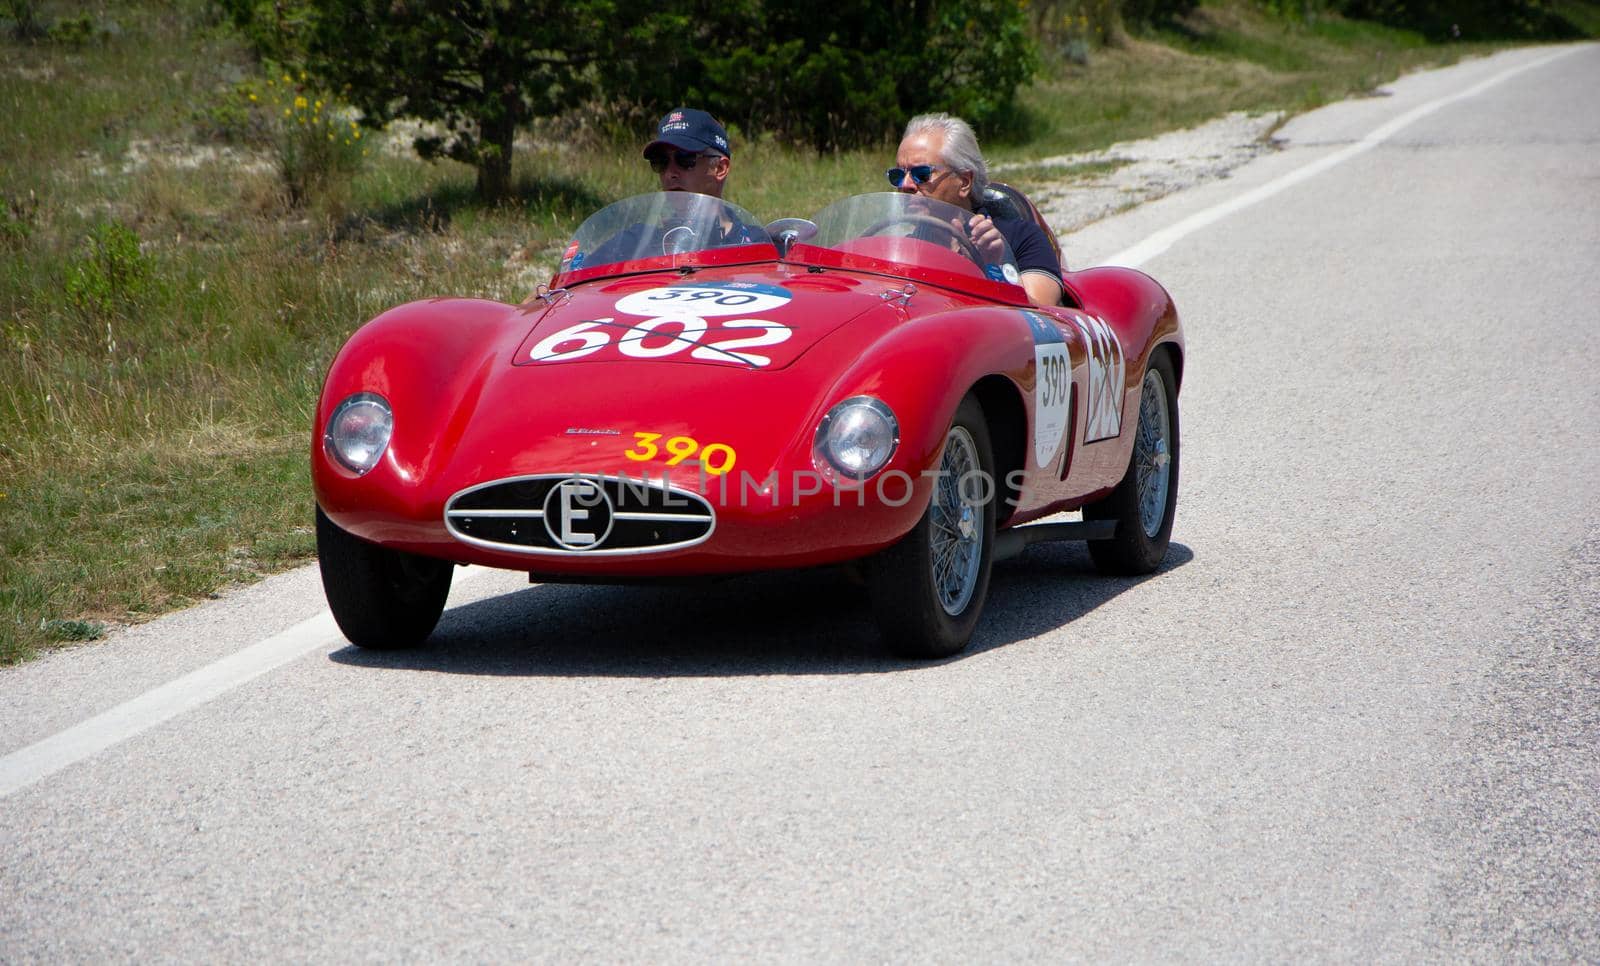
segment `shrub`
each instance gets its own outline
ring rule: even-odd
[[[37,215],[38,202],[36,196],[30,191],[27,199],[0,196],[0,247],[8,249],[17,249],[26,243],[32,235]]]
[[[263,109],[259,109],[249,96],[260,85],[244,82],[228,89],[209,104],[194,111],[192,117],[196,135],[199,139],[231,144],[246,144],[264,147],[270,143],[268,120]]]
[[[1370,20],[1418,31],[1436,40],[1449,39],[1473,40],[1539,38],[1558,39],[1578,36],[1581,32],[1562,16],[1549,0],[1333,0],[1332,5],[1347,17]]]
[[[33,42],[44,38],[48,33],[39,19],[36,0],[6,0],[4,9],[9,12],[12,20],[12,31],[15,38],[22,42]]]
[[[1161,26],[1189,13],[1198,7],[1200,0],[1120,0],[1122,17],[1128,24],[1152,27]]]
[[[243,85],[239,91],[259,123],[250,128],[259,131],[272,155],[291,204],[298,207],[337,180],[358,172],[369,151],[353,109],[338,105],[331,95],[308,84],[305,72],[279,71],[261,83]]]
[[[97,33],[94,20],[90,14],[83,14],[76,17],[63,18],[50,27],[48,35],[52,42],[69,46],[82,45],[94,39]]]
[[[68,299],[75,307],[97,315],[105,315],[140,301],[149,291],[153,274],[150,261],[140,249],[139,238],[133,230],[114,222],[104,222],[97,225],[86,239],[84,252],[69,266],[65,288]]]

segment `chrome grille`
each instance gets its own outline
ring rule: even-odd
[[[643,477],[550,474],[507,479],[480,484],[458,492],[445,505],[445,525],[455,538],[476,546],[527,554],[589,555],[637,554],[679,549],[699,544],[710,536],[716,523],[712,505],[698,494]]]

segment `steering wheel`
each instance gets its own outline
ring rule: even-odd
[[[696,241],[696,232],[687,225],[678,225],[665,232],[662,239],[663,255],[679,255],[694,249]]]
[[[864,237],[889,234],[888,229],[901,226],[910,226],[914,231],[918,228],[930,228],[942,230],[945,235],[959,243],[961,251],[977,265],[981,267],[988,263],[967,235],[950,224],[930,215],[904,214],[880,222],[868,228],[862,233]]]

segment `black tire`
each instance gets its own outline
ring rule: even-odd
[[[941,476],[927,510],[906,536],[868,561],[867,580],[876,621],[887,647],[897,656],[915,659],[941,658],[957,653],[966,647],[982,613],[990,581],[995,531],[996,486],[991,439],[982,409],[975,397],[967,396],[957,409],[940,455]],[[936,575],[936,549],[976,551],[976,558],[957,552],[944,571],[952,579],[942,586]],[[954,506],[961,506],[966,527],[950,529],[943,526]]]
[[[322,581],[331,612],[344,635],[356,646],[373,649],[399,649],[415,646],[430,636],[442,613],[451,583],[453,563],[385,548],[356,537],[331,522],[319,507],[316,512],[316,536]]]
[[[1179,474],[1179,422],[1175,375],[1169,354],[1159,349],[1147,368],[1141,390],[1139,420],[1127,471],[1117,487],[1106,498],[1083,507],[1084,520],[1114,520],[1118,523],[1113,538],[1087,542],[1095,567],[1105,574],[1127,576],[1155,572],[1167,555],[1175,512]],[[1163,399],[1155,400],[1151,391],[1158,388]],[[1166,426],[1163,432],[1160,415],[1164,409]],[[1158,490],[1164,481],[1165,494]]]

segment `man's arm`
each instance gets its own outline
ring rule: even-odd
[[[979,213],[968,222],[967,228],[974,245],[995,264],[1001,261],[1003,250],[1002,243],[1010,246],[1021,274],[1020,282],[1033,304],[1044,306],[1060,306],[1063,291],[1059,271],[1059,264],[1040,228],[1028,221],[1021,230],[1014,229],[1015,237],[1008,238],[988,215]]]
[[[1033,304],[1043,306],[1060,306],[1064,288],[1058,279],[1040,271],[1029,271],[1021,276],[1021,284]]]

